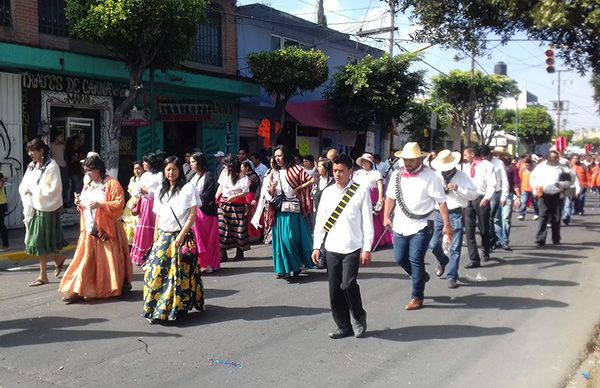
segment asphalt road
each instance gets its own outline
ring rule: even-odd
[[[390,249],[374,253],[373,265],[361,269],[359,281],[368,318],[368,337],[330,340],[326,333],[334,328],[328,306],[326,273],[313,270],[294,283],[274,279],[269,246],[254,247],[246,261],[225,263],[223,270],[205,277],[207,312],[191,314],[186,321],[163,325],[150,325],[140,316],[142,275],[136,268],[134,291],[125,299],[101,300],[75,305],[63,305],[57,292],[57,282],[33,289],[25,285],[35,277],[35,265],[0,272],[0,387],[115,387],[120,386],[287,387],[552,387],[561,385],[576,365],[595,324],[600,323],[600,253],[598,196],[594,195],[588,199],[588,213],[563,230],[563,244],[539,249],[532,248],[535,221],[514,221],[512,252],[496,251],[485,267],[473,270],[461,269],[460,289],[448,290],[446,280],[434,278],[434,258],[428,254],[428,270],[433,276],[426,289],[425,309],[409,312],[403,310],[410,297],[410,280],[392,260]]]

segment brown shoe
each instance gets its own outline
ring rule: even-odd
[[[405,307],[406,310],[417,310],[422,308],[423,304],[423,300],[422,299],[418,299],[414,298],[410,300],[410,301]]]

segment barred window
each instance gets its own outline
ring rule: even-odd
[[[208,9],[206,15],[206,19],[204,23],[198,26],[197,33],[193,40],[190,52],[189,59],[194,62],[216,66],[222,66],[222,17],[220,13],[213,9]]]
[[[0,0],[0,26],[10,26],[11,24],[11,4],[10,0]]]
[[[65,37],[69,35],[68,23],[65,14],[65,0],[39,0],[38,6],[39,32],[52,35]]]

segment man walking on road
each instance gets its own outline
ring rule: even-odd
[[[478,250],[475,234],[476,224],[479,226],[483,258],[483,262],[489,261],[490,256],[491,242],[490,217],[490,202],[496,191],[496,176],[493,164],[489,161],[482,158],[480,152],[476,146],[471,145],[464,149],[463,154],[463,159],[467,163],[463,164],[463,169],[469,176],[477,189],[478,196],[474,200],[470,201],[464,212],[465,222],[465,230],[470,261],[471,262],[464,267],[468,269],[480,267],[481,259]]]
[[[403,169],[393,172],[387,189],[384,211],[384,227],[392,226],[391,213],[396,209],[393,219],[393,232],[394,259],[412,278],[412,298],[406,306],[406,310],[416,310],[421,308],[423,303],[425,284],[429,279],[424,266],[424,259],[433,231],[433,212],[437,203],[443,222],[443,232],[449,240],[453,237],[442,182],[431,169],[423,165],[423,160],[426,155],[415,142],[409,142],[404,147],[402,151],[395,154],[398,158],[402,158],[404,163]]]
[[[574,198],[574,210],[575,214],[580,215],[584,215],[584,210],[586,194],[587,189],[590,185],[591,177],[590,170],[587,165],[581,163],[580,156],[576,154],[572,156],[571,163],[571,169],[576,173],[581,189],[579,195]]]
[[[367,327],[367,314],[363,307],[357,277],[360,264],[369,265],[371,261],[371,251],[374,235],[371,201],[367,189],[351,181],[353,161],[349,156],[343,154],[333,157],[333,175],[336,183],[323,190],[316,217],[312,261],[319,265],[320,249],[323,244],[326,251],[326,257],[331,310],[337,329],[329,334],[330,338],[337,339],[353,335],[358,338],[364,337]]]

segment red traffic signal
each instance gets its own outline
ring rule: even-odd
[[[545,61],[546,65],[546,71],[549,73],[553,73],[556,71],[555,67],[554,50],[550,48],[545,51],[546,59]]]

